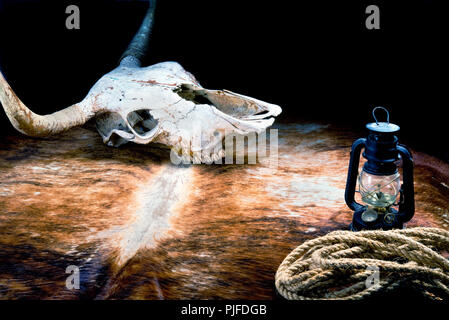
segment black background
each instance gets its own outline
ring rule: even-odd
[[[189,1],[159,0],[149,55],[144,65],[170,60],[178,61],[206,87],[227,89],[281,105],[284,111],[278,121],[319,120],[352,125],[353,130],[363,132],[364,124],[372,121],[370,112],[374,106],[381,105],[390,109],[391,121],[401,125],[401,140],[416,149],[425,151],[449,161],[449,141],[446,111],[448,107],[449,69],[448,31],[449,17],[443,1],[422,0],[368,1],[327,0],[305,1],[201,0]],[[41,114],[55,111],[82,100],[92,85],[104,74],[116,67],[119,58],[139,26],[146,10],[146,1],[82,0],[59,1],[41,0],[0,0],[0,65],[5,75],[20,98],[34,111]],[[79,5],[81,13],[81,30],[68,30],[65,26],[66,15],[65,8],[71,4]],[[365,26],[366,8],[370,3],[380,7],[380,30],[367,30]],[[10,134],[15,132],[2,111],[0,117],[0,134]]]

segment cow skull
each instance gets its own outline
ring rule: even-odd
[[[142,68],[137,54],[131,51],[140,45],[133,40],[119,66],[111,72],[103,76],[93,87],[83,101],[55,113],[43,116],[35,114],[26,107],[15,94],[0,71],[0,101],[13,126],[19,131],[29,136],[48,136],[82,124],[94,117],[98,131],[107,145],[117,147],[130,141],[141,144],[158,143],[190,157],[194,163],[209,163],[225,156],[225,152],[221,147],[223,139],[228,135],[258,133],[264,130],[274,122],[274,117],[281,113],[281,107],[225,90],[205,90],[190,73],[186,71],[176,62],[165,62]],[[147,15],[141,28],[135,38],[141,41],[142,35],[148,36],[148,17],[152,21],[153,7]]]

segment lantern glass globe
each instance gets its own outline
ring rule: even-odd
[[[371,206],[378,208],[386,208],[392,206],[395,202],[397,198],[400,191],[401,182],[399,172],[391,175],[376,175],[370,174],[362,170],[359,176],[359,191],[362,197],[362,201]]]

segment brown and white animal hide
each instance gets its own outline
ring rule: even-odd
[[[300,123],[296,124],[279,124],[279,160],[277,168],[264,163],[237,165],[209,165],[173,166],[166,152],[130,143],[119,149],[106,147],[96,133],[79,127],[56,137],[38,140],[22,136],[10,136],[2,139],[0,145],[0,298],[196,299],[275,299],[274,274],[279,264],[290,251],[304,241],[337,229],[346,229],[353,215],[344,202],[344,192],[350,146],[355,136],[349,136],[346,129],[322,124]],[[410,225],[431,226],[449,229],[449,173],[447,165],[430,156],[415,151],[416,214]],[[65,285],[68,265],[80,267],[81,290],[68,290]]]

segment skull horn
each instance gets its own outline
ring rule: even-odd
[[[13,126],[22,133],[31,136],[38,137],[42,137],[58,133],[73,127],[83,124],[93,116],[93,114],[89,114],[78,105],[76,104],[57,112],[44,116],[36,114],[27,108],[17,96],[9,85],[0,70],[0,102]]]
[[[95,112],[83,102],[76,104],[57,112],[47,115],[42,116],[34,113],[24,105],[14,92],[0,71],[0,102],[12,124],[17,130],[26,135],[37,137],[43,137],[58,133],[79,125],[83,124],[95,115]],[[134,37],[121,59],[121,65],[132,66],[139,66],[147,51],[148,47],[148,42],[151,32],[154,15],[156,0],[149,0],[149,8],[140,28]]]
[[[148,45],[151,34],[152,27],[154,19],[154,14],[156,6],[156,0],[149,0],[149,8],[139,29],[125,51],[120,59],[120,64],[122,65],[139,67],[148,50]]]
[[[73,105],[60,111],[44,116],[35,114],[24,105],[14,92],[0,71],[0,102],[12,124],[17,130],[26,135],[37,137],[43,137],[58,133],[79,125],[83,124],[95,115],[89,108],[83,108],[78,104]],[[149,8],[140,28],[122,56],[121,61],[121,65],[134,66],[139,66],[147,51],[148,47],[148,42],[151,32],[154,15],[156,0],[149,0]]]

